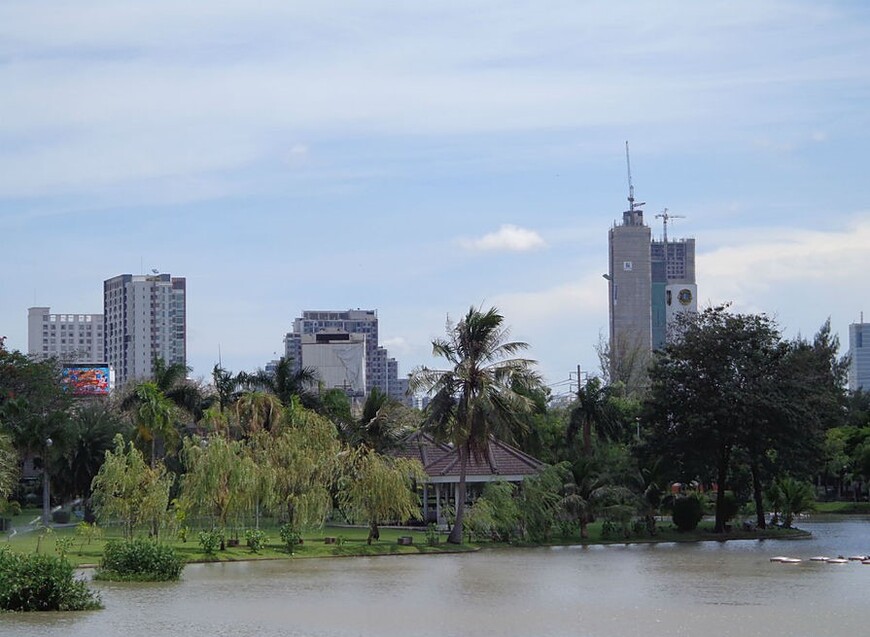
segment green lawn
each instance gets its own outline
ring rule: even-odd
[[[261,526],[267,537],[266,546],[256,555],[245,546],[242,532],[240,546],[230,547],[211,556],[204,554],[197,540],[197,532],[191,532],[186,543],[172,536],[165,538],[187,562],[208,561],[235,561],[255,559],[292,559],[326,557],[437,553],[475,550],[489,547],[496,548],[504,545],[483,541],[454,546],[445,543],[446,535],[440,534],[440,544],[428,547],[424,531],[382,528],[380,540],[367,545],[368,528],[330,526],[303,534],[304,541],[291,556],[281,544],[277,525],[269,523]],[[687,533],[679,533],[670,522],[661,522],[655,536],[641,535],[602,537],[602,526],[600,522],[589,524],[590,539],[582,543],[579,536],[559,537],[535,545],[590,544],[610,544],[662,542],[679,542],[745,539],[806,537],[801,531],[776,528],[763,531],[749,531],[735,530],[723,535],[713,534],[711,521],[704,521],[697,530]],[[8,542],[15,551],[56,553],[59,539],[61,545],[68,542],[67,557],[76,565],[94,565],[99,563],[106,540],[121,537],[120,530],[113,528],[106,530],[101,538],[89,539],[81,535],[73,525],[46,531],[19,532],[15,537],[0,536],[0,544]],[[397,543],[399,536],[411,536],[414,544],[402,547]],[[34,518],[23,515],[15,518],[17,527]],[[338,544],[325,544],[324,537],[336,537]]]
[[[427,546],[425,532],[394,529],[381,529],[379,541],[367,544],[368,529],[357,527],[334,527],[328,526],[323,529],[303,533],[303,545],[295,547],[293,558],[329,557],[334,556],[410,554],[449,552],[475,550],[472,545],[454,546],[445,544],[446,535],[442,534],[440,543],[434,546]],[[13,550],[24,552],[41,552],[54,554],[57,550],[59,539],[61,545],[71,540],[71,544],[67,548],[67,556],[74,565],[96,565],[100,560],[106,540],[121,538],[121,530],[114,528],[104,530],[101,538],[91,539],[82,536],[74,525],[46,530],[20,532],[11,538],[7,535],[0,536],[0,544],[8,543]],[[191,532],[185,543],[173,536],[164,538],[186,561],[235,561],[253,559],[285,559],[291,557],[280,541],[277,525],[266,525],[261,527],[267,537],[266,546],[256,555],[245,545],[243,532],[239,534],[241,541],[238,547],[229,547],[211,556],[204,553],[197,540],[197,532]],[[401,546],[397,544],[399,536],[412,536],[413,544],[409,546]],[[337,538],[337,544],[326,544],[323,539],[329,536]],[[23,516],[14,519],[17,526],[30,519]]]
[[[815,512],[819,513],[834,514],[870,514],[870,502],[837,501],[835,502],[817,502]]]

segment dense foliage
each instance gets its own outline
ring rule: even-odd
[[[177,555],[172,547],[152,540],[138,538],[130,541],[110,541],[105,546],[102,559],[94,579],[116,581],[178,581],[185,562]]]
[[[41,554],[22,554],[13,552],[6,547],[0,547],[0,611],[62,611],[91,610],[101,608],[102,604],[98,595],[89,590],[85,582],[74,578],[74,567],[66,560],[60,557]]]

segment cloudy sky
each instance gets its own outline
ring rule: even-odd
[[[870,178],[870,5],[862,1],[726,1],[641,3],[521,0],[411,2],[263,1],[42,2],[6,0],[0,6],[0,332],[13,348],[26,349],[26,308],[41,304],[63,313],[102,312],[102,281],[117,274],[158,270],[188,279],[188,353],[195,376],[207,374],[219,355],[231,370],[255,369],[282,351],[282,337],[302,309],[377,308],[382,338],[404,373],[430,360],[430,341],[471,305],[498,306],[557,390],[575,367],[597,369],[596,344],[607,328],[607,231],[626,205],[625,139],[630,141],[634,188],[650,219],[664,208],[676,216],[668,235],[696,237],[701,303],[732,301],[736,310],[773,314],[787,336],[812,335],[828,316],[844,341],[848,324],[870,309]]]

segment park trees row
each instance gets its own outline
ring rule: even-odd
[[[342,443],[333,422],[299,405],[280,406],[271,429],[260,429],[241,439],[216,431],[204,436],[186,436],[180,454],[182,468],[173,510],[169,503],[174,477],[160,460],[148,463],[142,451],[118,437],[93,483],[96,513],[103,522],[119,522],[128,538],[145,528],[154,536],[174,521],[186,525],[198,519],[205,528],[219,531],[222,549],[226,538],[245,527],[259,528],[260,517],[265,511],[284,521],[295,531],[322,526],[337,504],[349,521],[367,524],[376,538],[378,525],[388,521],[404,521],[419,513],[414,481],[421,479],[422,469],[416,462],[384,456],[366,446],[350,447]]]
[[[817,472],[826,430],[839,422],[843,414],[845,362],[837,358],[837,342],[827,322],[811,342],[801,338],[785,341],[773,321],[763,315],[733,314],[724,306],[682,316],[672,340],[655,358],[650,371],[651,386],[641,416],[646,438],[640,457],[667,459],[673,478],[681,477],[717,484],[716,531],[725,530],[725,493],[739,468],[748,469],[759,528],[765,526],[763,491],[773,478],[788,473],[805,479]]]

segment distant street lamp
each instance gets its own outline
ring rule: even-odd
[[[50,518],[50,484],[48,464],[48,451],[54,441],[50,438],[46,438],[42,462],[43,466],[43,514],[42,518],[43,524],[46,528],[49,524]]]

